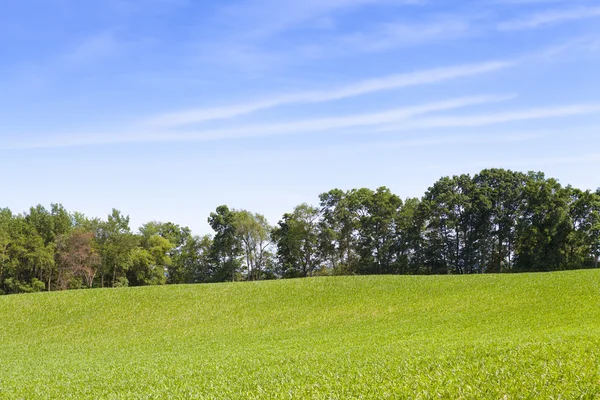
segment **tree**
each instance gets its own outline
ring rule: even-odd
[[[246,264],[247,274],[247,280],[260,280],[261,274],[265,271],[270,253],[269,248],[271,245],[271,228],[264,216],[260,214],[255,214],[245,210],[236,211],[234,221],[236,234],[239,238]]]
[[[427,244],[426,261],[432,273],[469,273],[473,271],[473,224],[474,208],[471,200],[473,191],[472,179],[467,175],[445,177],[437,181],[426,193],[421,204],[426,221],[426,236]]]
[[[212,261],[211,256],[211,252],[213,241],[211,236],[206,235],[201,237],[195,236],[190,237],[181,248],[176,258],[173,263],[176,267],[176,277],[169,275],[169,283],[203,283],[211,281],[215,275],[215,265]]]
[[[25,216],[20,215],[13,218],[8,219],[8,244],[4,256],[3,273],[8,274],[3,283],[8,292],[12,293],[36,291],[45,288],[44,282],[45,278],[53,268],[54,264],[54,249],[55,247],[53,242],[46,244],[43,239],[32,225],[27,220]]]
[[[556,179],[546,179],[543,173],[529,173],[523,194],[522,211],[517,227],[515,270],[520,272],[529,271],[554,271],[566,268],[565,245],[572,228],[569,218],[569,200],[568,191],[563,189]]]
[[[598,263],[600,256],[600,188],[594,193],[593,206],[588,217],[588,221],[591,249],[591,253],[593,256],[593,262],[594,268],[598,268]]]
[[[189,228],[180,226],[169,222],[165,223],[159,222],[150,222],[140,227],[140,232],[143,245],[147,239],[153,236],[160,236],[170,243],[171,247],[166,254],[169,258],[169,262],[164,265],[166,270],[167,283],[187,283],[184,262],[185,257],[182,255],[188,243],[193,242],[194,239]]]
[[[129,283],[135,286],[142,285],[161,285],[166,283],[168,268],[172,265],[172,260],[169,254],[173,248],[173,244],[165,238],[159,235],[152,235],[147,237],[142,236],[141,245],[133,250],[131,267],[128,272],[128,279]]]
[[[424,219],[420,213],[420,199],[416,198],[410,198],[405,201],[398,214],[395,227],[396,231],[395,238],[396,236],[395,251],[397,252],[398,266],[398,273],[407,274],[418,274],[423,272],[423,254],[424,242],[423,238],[424,226]]]
[[[64,234],[59,237],[57,241],[59,264],[59,268],[57,280],[57,285],[59,289],[66,289],[79,286],[74,280],[74,278],[80,279],[83,284],[89,288],[93,288],[94,279],[101,264],[101,260],[99,252],[95,248],[94,237],[94,233],[78,229],[76,229],[68,234]]]
[[[150,222],[143,225],[137,235],[131,232],[129,218],[114,208],[106,220],[89,218],[78,212],[70,213],[61,204],[52,204],[49,209],[38,205],[21,214],[13,214],[9,209],[0,209],[0,294],[83,287],[191,283],[300,277],[322,274],[453,274],[545,271],[597,267],[600,256],[600,189],[594,192],[561,185],[557,180],[546,178],[542,172],[523,173],[500,169],[484,169],[472,178],[468,175],[442,177],[429,188],[421,199],[402,200],[385,186],[374,190],[364,188],[345,191],[335,189],[319,195],[319,208],[303,204],[283,216],[275,228],[270,227],[263,215],[220,205],[208,218],[215,236],[194,236],[189,228],[166,222]]]
[[[319,195],[322,218],[321,216],[319,228],[321,239],[320,248],[322,253],[330,263],[330,267],[338,273],[349,274],[357,272],[358,264],[358,256],[356,252],[357,246],[357,237],[358,219],[349,202],[348,194],[339,189],[335,189]]]
[[[319,219],[320,213],[318,209],[305,204],[301,204],[295,208],[294,212],[290,214],[285,214],[273,233],[273,239],[277,248],[277,256],[280,266],[280,273],[285,277],[304,277],[311,276],[322,265],[323,257],[319,247]]]
[[[499,169],[488,169],[482,171],[473,178],[478,198],[474,199],[478,214],[476,231],[477,239],[478,264],[480,272],[496,272],[511,271],[514,265],[517,223],[520,219],[523,207],[525,185],[528,178],[522,173]]]
[[[236,214],[223,204],[222,206],[217,207],[216,212],[211,213],[208,219],[209,224],[215,232],[215,235],[211,247],[211,260],[215,265],[215,274],[213,278],[218,281],[227,280],[235,281],[241,264],[240,259],[242,252],[242,246],[236,230]]]
[[[56,204],[51,204],[51,210],[49,211],[41,205],[30,208],[29,213],[25,215],[25,219],[29,225],[38,236],[41,237],[47,250],[53,252],[54,261],[50,263],[45,262],[43,272],[38,278],[47,282],[47,290],[51,290],[52,286],[52,280],[55,274],[55,267],[58,263],[58,254],[56,246],[57,238],[61,235],[66,234],[72,230],[72,218],[62,205]]]
[[[4,275],[6,267],[9,261],[9,251],[8,247],[11,242],[10,224],[13,217],[12,212],[8,209],[0,209],[0,294],[2,294],[2,288],[4,280]]]
[[[128,284],[126,277],[126,271],[133,265],[133,252],[138,244],[138,239],[131,232],[129,225],[129,217],[122,215],[120,211],[113,209],[107,220],[100,225],[97,239],[101,253],[102,263],[100,272],[101,286],[104,287],[106,276],[110,277],[112,286],[120,286]]]
[[[346,194],[353,212],[358,216],[357,253],[359,257],[358,272],[362,274],[390,274],[399,272],[401,260],[397,257],[400,250],[399,245],[397,226],[399,222],[400,213],[403,203],[401,199],[385,187],[380,187],[374,192],[368,189],[360,189]]]

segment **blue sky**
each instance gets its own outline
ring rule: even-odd
[[[221,204],[262,213],[273,223],[300,202],[317,203],[317,194],[331,189],[387,186],[403,198],[419,196],[441,176],[468,173],[491,167],[543,171],[567,184],[586,189],[597,189],[600,153],[600,2],[589,0],[481,0],[475,1],[391,0],[310,0],[287,2],[273,0],[221,1],[161,0],[25,0],[3,4],[0,16],[0,170],[2,177],[0,204],[20,213],[33,204],[57,202],[91,216],[105,217],[113,206],[130,215],[134,228],[153,219],[190,226],[196,233],[208,233],[207,215]]]

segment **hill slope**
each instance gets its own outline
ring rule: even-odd
[[[109,289],[0,297],[0,398],[396,398],[400,397],[421,398],[509,398],[534,397],[595,398],[600,395],[600,270],[544,274],[423,277],[338,277],[251,283]]]

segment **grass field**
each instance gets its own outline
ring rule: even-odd
[[[71,398],[111,398],[118,399],[175,398],[319,398],[326,399],[381,398],[549,399],[600,398],[600,270],[545,274],[421,277],[339,277],[248,283],[88,290],[0,297],[0,399]]]

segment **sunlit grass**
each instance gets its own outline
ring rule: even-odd
[[[321,398],[325,399],[372,398],[510,398],[600,398],[600,271],[579,271],[548,274],[422,277],[340,277],[249,283],[91,290],[0,297],[0,399],[61,398]]]

